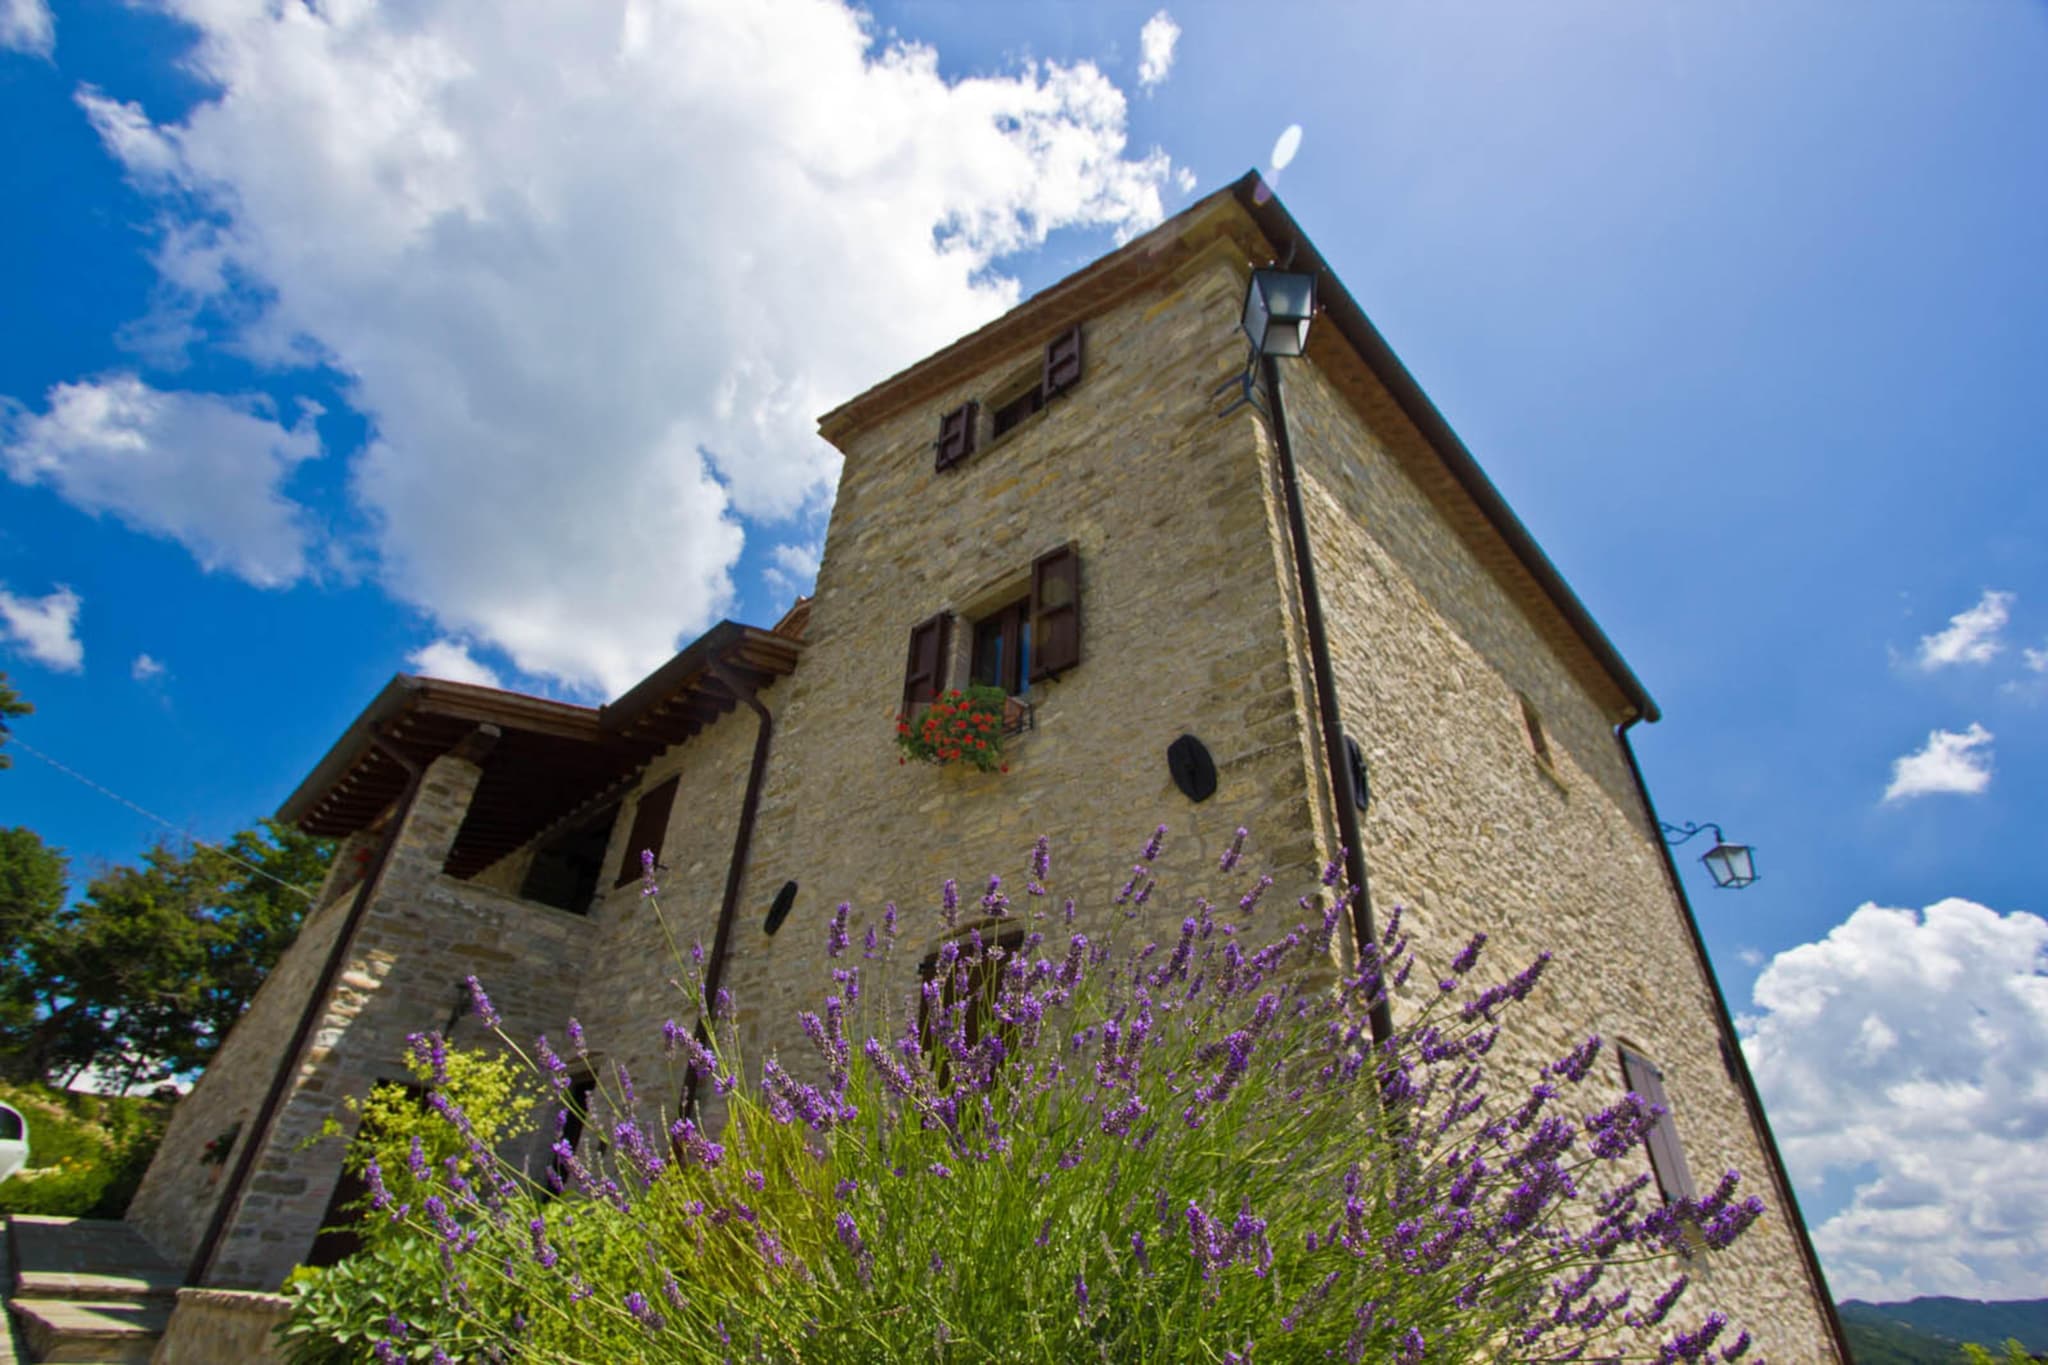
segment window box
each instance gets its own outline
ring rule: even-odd
[[[1011,698],[998,687],[972,686],[964,690],[955,689],[944,693],[920,713],[898,713],[897,742],[901,761],[971,766],[982,772],[1008,771],[1001,758]]]

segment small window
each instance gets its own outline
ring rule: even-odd
[[[1696,1198],[1696,1192],[1680,1141],[1672,1105],[1665,1087],[1663,1073],[1653,1062],[1626,1044],[1621,1044],[1619,1049],[1624,1081],[1627,1088],[1664,1111],[1645,1139],[1656,1181],[1667,1204],[1682,1198]]]
[[[1045,403],[1044,391],[1040,385],[1035,384],[1024,392],[994,408],[992,418],[992,436],[1001,437],[1019,425],[1027,418],[1043,410]]]
[[[1546,767],[1552,766],[1552,758],[1541,718],[1528,696],[1518,692],[1517,696],[1526,733],[1535,758]]]
[[[643,851],[651,851],[658,864],[669,817],[680,779],[672,778],[646,792],[640,799],[615,883],[616,886],[624,886],[640,878],[643,872]]]
[[[1031,638],[1029,598],[1013,602],[975,623],[970,678],[978,685],[998,687],[1013,696],[1023,696],[1029,691]]]

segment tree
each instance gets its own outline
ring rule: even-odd
[[[47,896],[22,910],[25,932],[11,939],[5,1015],[0,1015],[0,1071],[18,1078],[64,1082],[95,1066],[129,1086],[202,1069],[295,934],[331,857],[331,844],[272,823],[236,835],[224,852],[200,846],[185,852],[161,845],[147,851],[138,866],[118,866],[92,880],[77,905],[50,911]]]
[[[9,684],[5,673],[0,671],[0,770],[11,766],[11,757],[4,752],[5,737],[9,731],[5,721],[9,717],[33,714],[34,706],[23,699]]]
[[[35,1023],[37,998],[35,987],[37,967],[64,909],[69,868],[62,851],[48,847],[34,831],[18,827],[0,831],[0,1054],[10,1053]],[[5,707],[5,697],[0,695],[0,709]]]

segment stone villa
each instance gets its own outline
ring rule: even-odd
[[[1203,887],[1239,824],[1282,887],[1309,878],[1356,818],[1373,907],[1406,906],[1424,949],[1441,960],[1476,927],[1492,934],[1495,964],[1559,954],[1500,1074],[1598,1031],[1612,1043],[1609,1087],[1660,1088],[1674,1114],[1645,1155],[1667,1195],[1734,1165],[1773,1211],[1703,1278],[1778,1361],[1844,1360],[1827,1293],[1626,737],[1655,704],[1281,204],[1250,175],[822,417],[845,462],[815,592],[771,630],[722,621],[619,699],[597,709],[429,678],[395,677],[306,776],[279,817],[343,842],[317,909],[172,1123],[128,1219],[198,1285],[271,1289],[295,1263],[346,1254],[346,1239],[318,1233],[340,1201],[339,1143],[301,1144],[378,1080],[399,1077],[402,1038],[456,1018],[462,978],[482,977],[513,1034],[558,1031],[573,1014],[606,1057],[659,1076],[660,1022],[678,1009],[662,935],[640,908],[639,849],[659,850],[667,911],[737,1000],[753,1058],[781,1043],[824,976],[823,920],[834,904],[928,906],[945,876],[1016,875],[1035,835],[1051,835],[1063,891],[1104,910],[1138,843],[1166,823],[1165,885]],[[972,677],[1018,697],[1003,774],[896,762],[893,713]],[[1241,403],[1248,262],[1315,275],[1322,309],[1280,391]],[[942,937],[934,915],[912,918],[912,964]],[[1303,592],[1302,543],[1312,546],[1314,588]]]

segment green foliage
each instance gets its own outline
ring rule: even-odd
[[[492,1336],[473,1323],[484,1312],[497,1321],[510,1294],[488,1281],[474,1287],[468,1310],[450,1300],[439,1255],[431,1240],[415,1236],[390,1239],[373,1244],[355,1256],[326,1269],[296,1268],[287,1280],[283,1292],[293,1300],[290,1317],[277,1333],[281,1354],[287,1365],[350,1365],[373,1360],[376,1343],[388,1339],[393,1316],[409,1324],[407,1338],[400,1347],[402,1359],[426,1362],[436,1346],[456,1361],[477,1359]]]
[[[1338,984],[1326,956],[1346,903],[1326,898],[1292,934],[1213,922],[1208,901],[1156,950],[1142,942],[1153,885],[1143,866],[1117,902],[1140,942],[1070,941],[1041,891],[1047,852],[1033,853],[1031,902],[1014,910],[992,878],[971,949],[944,954],[926,991],[891,995],[887,946],[870,934],[868,958],[845,957],[820,1015],[804,1015],[806,1084],[772,1058],[748,1076],[731,1012],[717,1019],[715,1058],[672,1024],[669,1078],[638,1076],[639,1094],[673,1094],[693,1057],[724,1121],[715,1144],[690,1123],[648,1123],[616,1068],[599,1074],[606,1117],[569,1164],[567,1193],[552,1198],[507,1165],[393,1188],[406,1156],[380,1137],[365,1174],[392,1226],[390,1266],[361,1270],[297,1316],[295,1340],[340,1332],[373,1346],[403,1324],[402,1349],[459,1326],[524,1361],[1197,1360],[1371,1358],[1450,1360],[1554,1358],[1581,1339],[1529,1341],[1521,1334],[1584,1311],[1593,1342],[1619,1325],[1629,1288],[1662,1337],[1683,1278],[1647,1309],[1674,1256],[1728,1245],[1764,1208],[1734,1195],[1734,1172],[1705,1201],[1646,1207],[1641,1140],[1653,1116],[1633,1096],[1594,1115],[1601,1098],[1562,1095],[1589,1073],[1597,1038],[1550,1068],[1559,1085],[1487,1092],[1476,1062],[1492,1048],[1494,1015],[1535,988],[1542,962],[1459,1003],[1452,994],[1478,957],[1483,935],[1429,982],[1400,1047],[1374,1053],[1364,1030],[1370,999],[1407,959],[1390,926],[1382,958]],[[1577,1189],[1612,1193],[1600,1227],[1577,1240],[1565,1205]],[[1727,1322],[1684,1308],[1693,1358]],[[411,1255],[448,1267],[433,1292],[410,1276]],[[544,1075],[565,1092],[569,1068],[542,1045]],[[841,908],[827,951],[846,954],[853,937]],[[483,1116],[450,1097],[456,1130]],[[958,894],[947,884],[945,926],[957,924]],[[1732,1327],[1721,1359],[1743,1356]],[[1240,902],[1249,913],[1270,878]]]
[[[61,859],[26,830],[0,844],[0,895],[23,888],[0,908],[22,924],[0,966],[0,1064],[15,1079],[66,1080],[93,1066],[131,1087],[202,1069],[297,930],[331,855],[331,844],[270,822],[262,830],[239,833],[227,847],[233,858],[203,847],[180,853],[162,845],[148,851],[138,866],[118,866],[91,880],[82,901],[64,908]],[[57,889],[52,903],[49,867],[55,857]]]
[[[2017,1339],[2007,1339],[2002,1357],[1982,1346],[1974,1344],[1965,1344],[1963,1351],[1969,1365],[2031,1365],[2033,1358]]]
[[[406,1057],[407,1068],[420,1083],[420,1090],[389,1083],[376,1085],[360,1107],[361,1123],[343,1158],[346,1168],[360,1176],[374,1160],[394,1201],[416,1207],[444,1181],[450,1160],[465,1180],[478,1174],[470,1143],[437,1113],[421,1102],[421,1091],[434,1080],[432,1063],[417,1050]],[[541,1096],[527,1071],[506,1055],[453,1049],[445,1055],[442,1094],[471,1118],[474,1139],[485,1149],[532,1130]],[[436,1173],[436,1179],[424,1189],[411,1172],[413,1143],[418,1142],[424,1163]],[[379,1240],[392,1225],[386,1218],[367,1216],[356,1227],[367,1241]]]
[[[23,699],[9,683],[5,673],[0,671],[0,770],[11,766],[11,757],[3,750],[7,731],[6,719],[12,717],[33,714],[34,706]]]
[[[30,1127],[30,1166],[0,1186],[0,1212],[111,1218],[121,1217],[160,1141],[169,1110],[169,1101],[151,1098],[93,1095],[54,1089],[37,1084],[0,1084],[0,1100],[22,1112]]]
[[[2017,1340],[2024,1351],[2048,1352],[2048,1299],[1984,1301],[1946,1296],[1923,1296],[1907,1301],[1875,1304],[1851,1299],[1838,1305],[1838,1312],[1856,1347],[1859,1365],[1875,1361],[1937,1362],[1946,1365],[1961,1360],[1959,1342]],[[1891,1356],[1876,1353],[1884,1350],[1905,1353]]]

